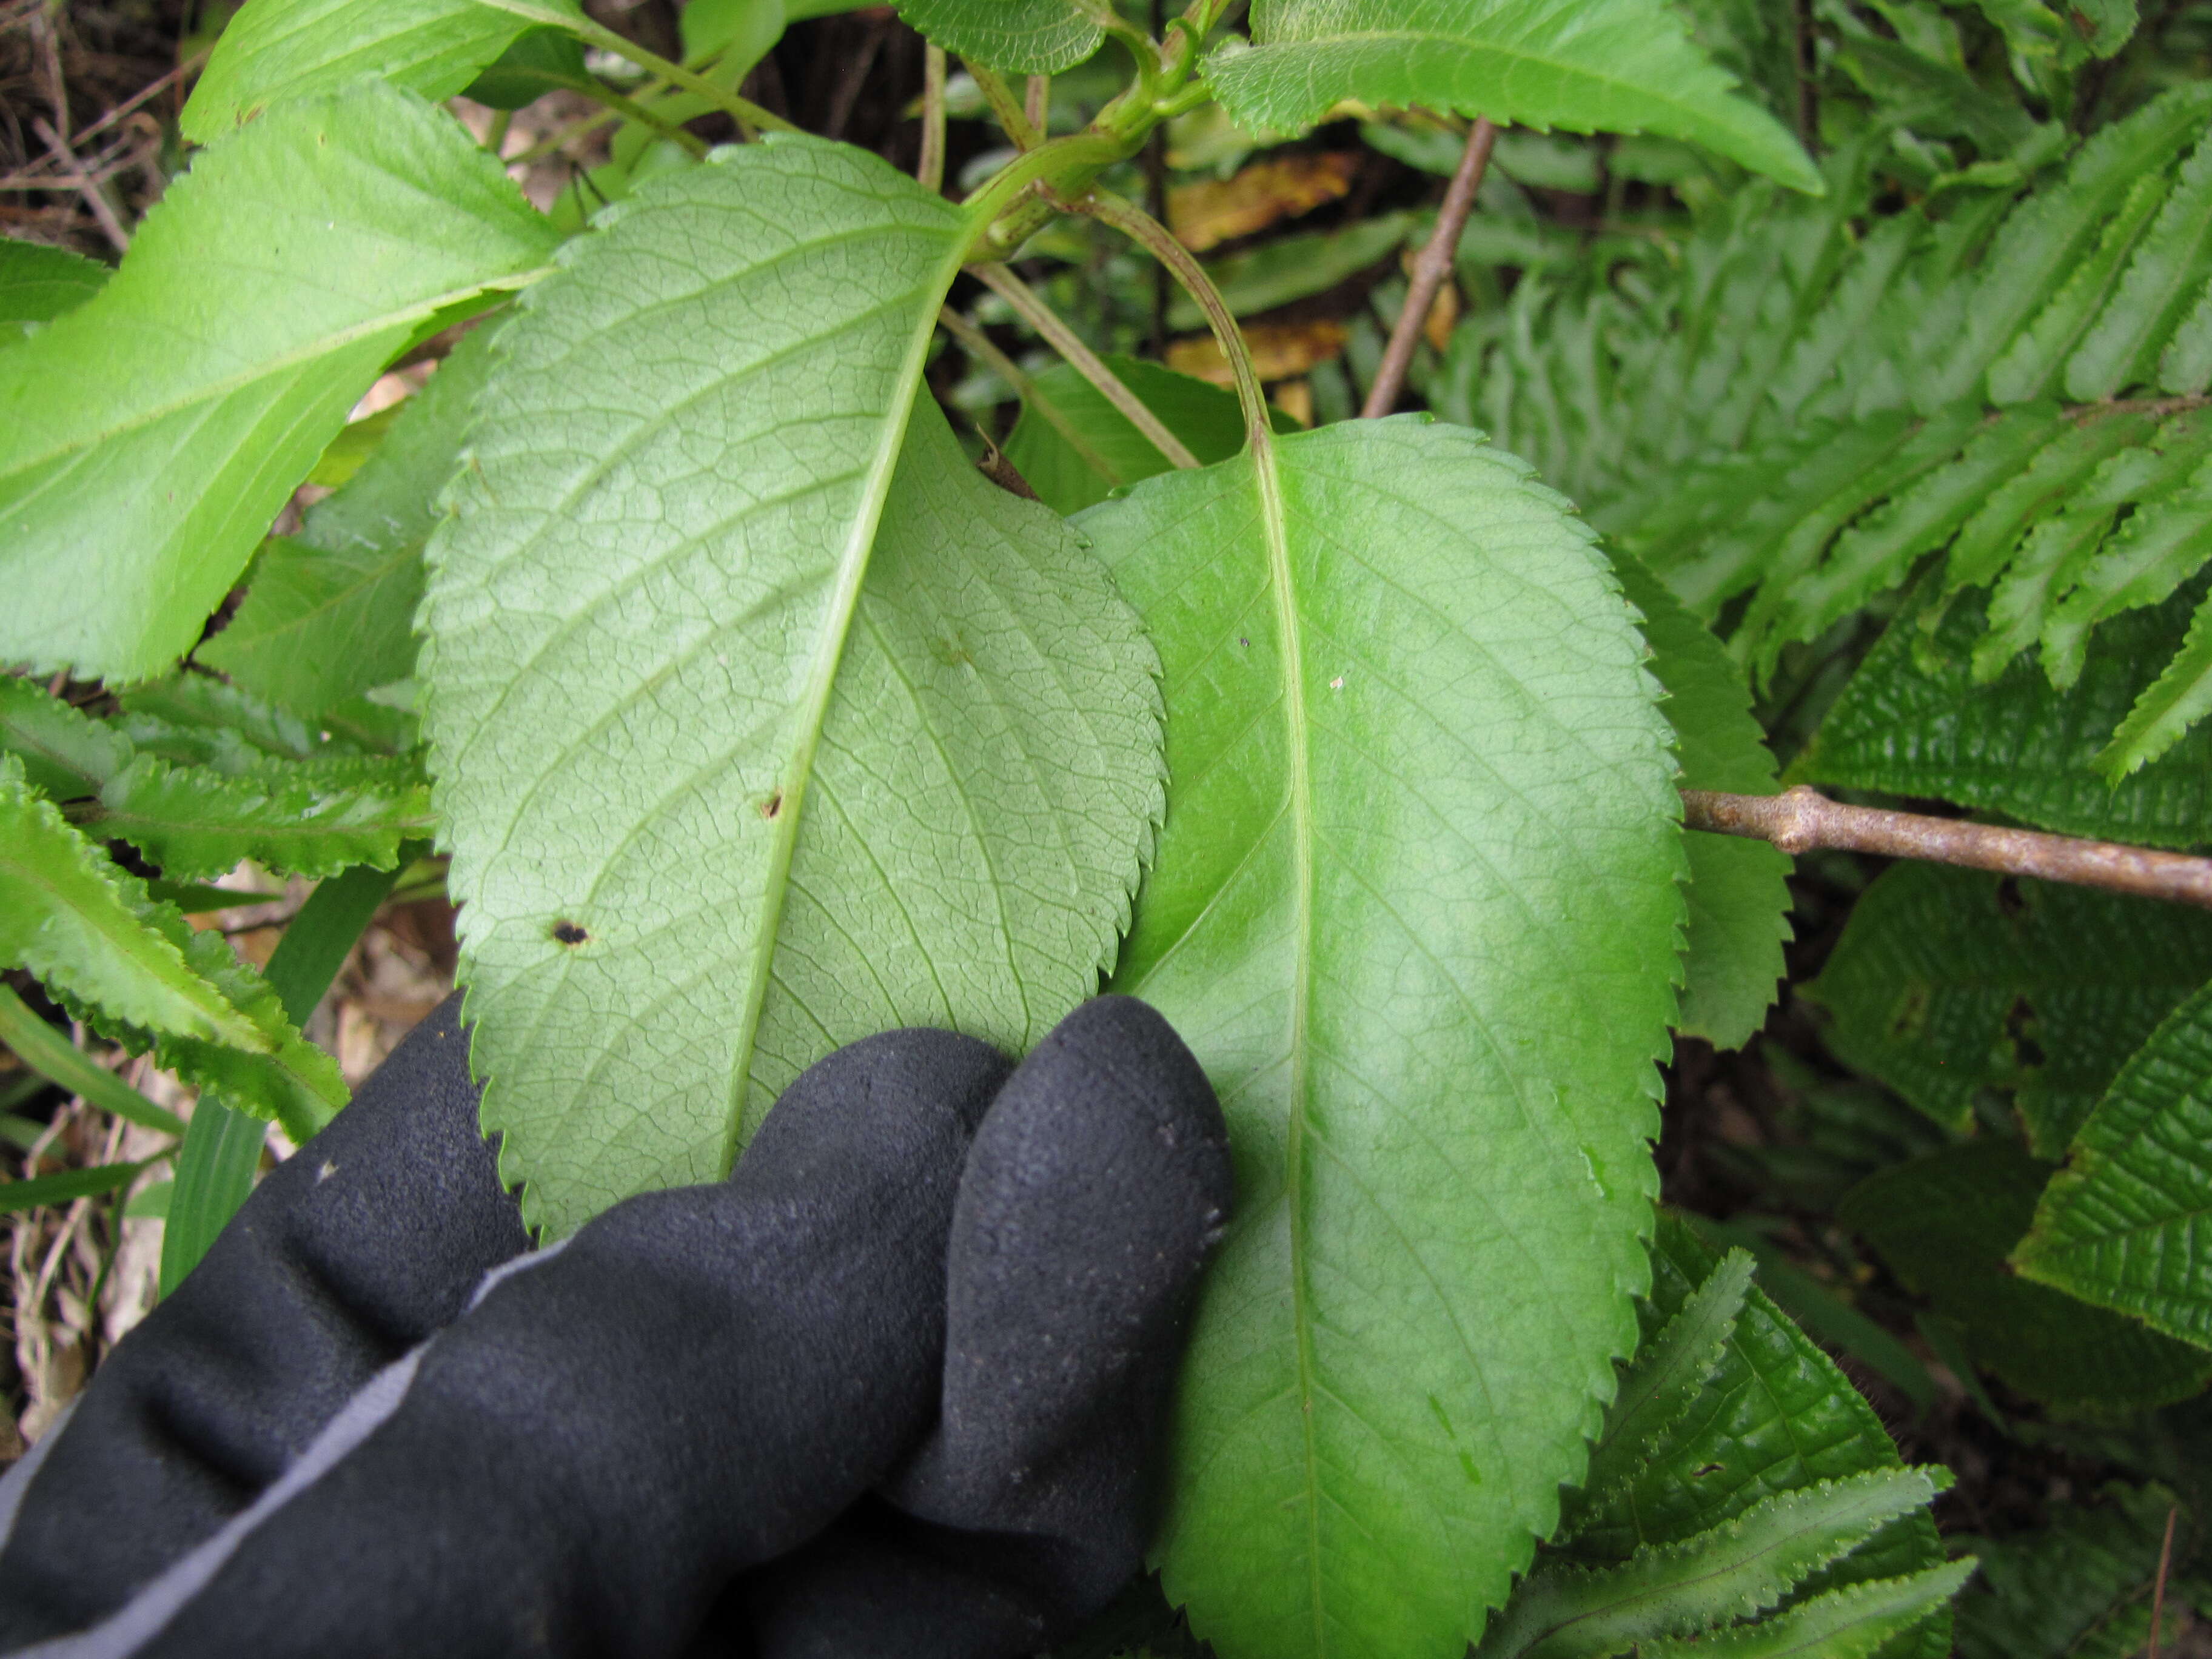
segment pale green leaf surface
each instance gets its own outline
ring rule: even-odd
[[[1155,658],[1102,571],[1054,514],[996,489],[963,462],[940,414],[914,398],[930,335],[970,228],[957,210],[861,151],[781,137],[650,182],[564,253],[565,269],[503,327],[447,525],[432,541],[423,664],[442,834],[452,850],[484,1112],[532,1217],[558,1236],[631,1191],[716,1177],[775,1094],[830,1048],[890,1026],[945,1025],[1019,1051],[1092,990],[1112,951],[1161,797]]]
[[[1630,612],[1586,532],[1524,466],[1466,430],[1408,419],[1333,425],[1210,469],[1156,477],[1078,520],[1146,617],[1164,661],[1171,797],[1159,853],[1113,985],[1158,1006],[1198,1053],[1219,1091],[1237,1156],[1238,1216],[1207,1283],[1179,1399],[1174,1498],[1158,1547],[1170,1592],[1225,1659],[1349,1653],[1432,1656],[1472,1638],[1558,1514],[1559,1482],[1578,1477],[1645,1280],[1654,1056],[1663,1051],[1681,872],[1666,732]]]
[[[949,52],[1000,70],[1025,74],[1053,74],[1072,67],[1097,52],[1104,36],[1097,17],[1108,12],[1103,0],[900,0],[899,12],[909,25]]]
[[[0,756],[0,957],[8,966],[27,968],[52,988],[143,1030],[266,1049],[267,1039],[187,962],[177,942],[142,919],[148,903],[141,886],[65,822],[58,809],[29,793],[19,759]]]
[[[2107,781],[2116,787],[2144,766],[2163,757],[2212,709],[2212,595],[2199,605],[2181,646],[2154,682],[2142,691],[2115,731],[2111,744],[2096,758]]]
[[[1252,50],[1215,52],[1204,66],[1207,82],[1232,116],[1247,127],[1293,128],[1310,125],[1341,99],[1399,107],[1419,106],[1543,129],[1655,133],[1697,142],[1802,191],[1820,191],[1821,177],[1787,131],[1759,107],[1733,94],[1734,81],[1693,46],[1680,15],[1658,0],[1599,0],[1568,6],[1533,0],[1255,0]]]
[[[1937,1313],[1963,1324],[1974,1359],[2029,1397],[2064,1407],[2143,1408],[2187,1398],[2212,1379],[2212,1357],[2136,1322],[2014,1274],[2006,1257],[2027,1231],[2052,1166],[2033,1159],[2019,1142],[1992,1137],[1966,1143],[1876,1174],[1850,1194],[1837,1212],[1842,1224],[1865,1235],[1905,1286],[1927,1297]]]
[[[2212,1347],[2212,991],[2200,991],[2177,1008],[2127,1064],[2074,1139],[2066,1165],[2052,1178],[2038,1206],[2033,1227],[2011,1255],[2023,1275],[2100,1305],[2116,1309],[2200,1346]]]
[[[112,274],[107,266],[65,249],[0,237],[0,341],[33,330],[25,326],[46,323],[93,298]]]
[[[484,3],[480,0],[248,0],[224,30],[181,115],[184,135],[199,143],[212,143],[273,103],[326,94],[362,79],[378,78],[437,102],[462,91],[533,22],[582,15],[573,0],[526,0],[516,5]]]
[[[434,319],[495,286],[527,281],[550,254],[555,233],[455,120],[409,94],[373,84],[333,96],[286,104],[203,154],[143,222],[123,267],[98,295],[0,356],[0,658],[112,678],[158,672],[191,645],[270,520],[386,361]]]
[[[1051,400],[1114,471],[1114,478],[1103,478],[1044,418],[1026,405],[1004,444],[1004,453],[1042,501],[1065,515],[1103,500],[1110,490],[1169,470],[1168,459],[1071,365],[1057,362],[1033,377],[1036,395]],[[1116,355],[1105,358],[1109,367],[1201,462],[1209,465],[1230,458],[1243,446],[1243,425],[1234,392],[1150,362]]]
[[[1881,1525],[1928,1504],[1936,1490],[1929,1475],[1919,1469],[1876,1470],[1775,1494],[1711,1530],[1675,1544],[1649,1546],[1619,1566],[1592,1570],[1560,1565],[1538,1571],[1518,1589],[1508,1611],[1486,1638],[1475,1659],[1604,1659],[1667,1638],[1691,1635],[1769,1611],[1802,1578],[1868,1540]]]
[[[2183,165],[2155,222],[2139,245],[2117,292],[2066,363],[2065,394],[2078,402],[2109,398],[2126,388],[2154,380],[2162,347],[2172,338],[2212,270],[2212,143],[2201,142]]]
[[[1876,1077],[1933,1118],[1957,1130],[1968,1122],[1978,1092],[2011,1092],[2039,1152],[2055,1158],[2127,1057],[2212,971],[2212,917],[2189,907],[1926,864],[1904,863],[1886,871],[1860,899],[1822,975],[1805,993],[1832,1016],[1826,1040],[1839,1057]]]
[[[92,794],[130,762],[133,746],[109,724],[92,719],[28,679],[17,676],[0,676],[0,746],[21,760],[29,785],[61,801]]]
[[[427,837],[431,823],[428,789],[414,769],[402,761],[362,762],[357,775],[334,781],[313,766],[284,767],[281,762],[249,775],[228,776],[205,767],[173,767],[152,755],[142,755],[103,786],[93,828],[100,836],[122,838],[143,850],[171,880],[212,879],[248,858],[275,872],[319,878],[357,864],[391,869],[403,841]]]
[[[1684,837],[1690,878],[1686,891],[1688,917],[1677,1029],[1727,1048],[1741,1045],[1759,1029],[1784,971],[1783,947],[1790,938],[1789,857],[1763,842],[1690,831]],[[1676,732],[1683,787],[1758,795],[1777,792],[1776,766],[1755,717],[1742,672],[1709,629],[1628,554],[1615,550],[1612,560],[1626,596],[1644,616],[1644,634],[1652,650],[1651,671],[1668,695],[1662,708]]]
[[[1765,1621],[1694,1639],[1654,1644],[1643,1650],[1644,1659],[1870,1659],[1944,1607],[1970,1579],[1977,1564],[1971,1559],[1928,1569],[1908,1577],[1862,1583],[1814,1598]]]
[[[2066,692],[2055,691],[2033,660],[2015,659],[1990,684],[1976,683],[1970,659],[1984,625],[1978,596],[1960,595],[1929,637],[1920,625],[1929,611],[1917,601],[1896,618],[1826,716],[1812,746],[1790,768],[1790,780],[1948,800],[2059,832],[2185,848],[2212,841],[2212,731],[2200,726],[2180,738],[2167,753],[2111,785],[2094,764],[2118,726],[2181,647],[2200,593],[2195,584],[2162,605],[2114,617],[2094,635],[2081,678]]]
[[[312,716],[373,687],[408,677],[417,655],[412,620],[423,588],[422,548],[439,520],[438,499],[459,463],[461,441],[490,360],[491,326],[476,329],[443,362],[424,388],[406,401],[390,432],[366,461],[335,493],[309,507],[298,538],[270,541],[257,558],[246,599],[222,632],[195,652],[196,659],[226,674],[235,685],[283,708]]]

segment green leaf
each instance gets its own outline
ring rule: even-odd
[[[2002,406],[2053,395],[2062,387],[2068,360],[2119,289],[2124,267],[2168,198],[2171,181],[2165,173],[2154,170],[2136,179],[2100,234],[2095,247],[1989,369],[1988,386],[1990,400]]]
[[[2163,757],[2212,709],[2212,595],[2198,605],[2184,641],[2155,682],[2142,691],[2113,734],[2112,742],[2097,757],[2097,765],[2115,788],[2143,766]]]
[[[97,1108],[145,1127],[172,1134],[181,1134],[186,1126],[175,1114],[149,1100],[105,1066],[96,1064],[65,1036],[33,1012],[12,990],[0,985],[0,1038],[23,1064]]]
[[[1995,485],[1958,534],[1948,552],[1944,579],[1945,588],[1986,585],[2003,571],[2030,528],[2076,501],[2092,478],[2152,435],[2156,427],[2148,415],[2131,414],[2084,422],[2062,421],[2023,467]],[[2033,410],[2021,410],[2004,416],[1998,427],[2016,431],[2034,418]]]
[[[1072,366],[1056,362],[1033,377],[1036,396],[1051,400],[1113,469],[1114,478],[1102,477],[1048,422],[1026,405],[1003,447],[1006,455],[1044,503],[1066,515],[1103,500],[1110,490],[1169,470],[1170,464],[1157,447]],[[1243,444],[1243,424],[1234,392],[1152,363],[1117,355],[1105,357],[1108,366],[1200,460],[1209,465],[1231,457]]]
[[[140,749],[187,764],[208,764],[233,775],[258,770],[270,761],[297,762],[359,758],[359,750],[329,731],[208,675],[182,672],[121,692],[111,726]]]
[[[2054,685],[2064,690],[2080,678],[2090,630],[2115,615],[2163,602],[2212,557],[2212,460],[2208,460],[2180,490],[2163,499],[2143,501],[2081,572],[2078,585],[2051,613],[2041,632],[2044,665]]]
[[[2054,1176],[2038,1206],[2033,1227],[2011,1255],[2023,1275],[2097,1304],[2135,1316],[2175,1337],[2212,1348],[2212,1264],[2203,1244],[2212,1194],[2212,990],[2200,991],[2176,1009],[2125,1066],[2073,1140],[2065,1167]]]
[[[275,103],[322,95],[365,78],[375,77],[435,102],[463,91],[532,24],[582,16],[574,0],[248,0],[224,30],[179,118],[185,137],[201,144],[211,144]]]
[[[1905,1286],[1927,1297],[1937,1313],[1962,1323],[1975,1360],[2027,1395],[2065,1408],[2142,1408],[2186,1398],[2212,1380],[2212,1357],[2124,1317],[2014,1274],[2005,1258],[2029,1226],[2051,1169],[2010,1139],[1984,1138],[1876,1174],[1848,1195],[1837,1212],[1842,1224],[1865,1235]]]
[[[21,763],[10,754],[0,757],[0,958],[9,967],[27,968],[56,991],[102,1008],[133,1027],[266,1053],[268,1039],[187,963],[171,930],[148,924],[143,887],[68,825],[55,807],[28,792]]]
[[[432,542],[423,666],[442,832],[452,849],[485,1115],[532,1222],[562,1235],[628,1192],[716,1177],[781,1089],[832,1047],[893,1025],[951,1026],[1019,1051],[1092,990],[1113,950],[1161,799],[1155,657],[1103,572],[1055,514],[996,489],[963,462],[941,414],[915,395],[941,300],[991,199],[969,216],[850,147],[780,137],[656,179],[609,212],[501,332],[448,524]]]
[[[1655,133],[1697,142],[1801,191],[1820,193],[1820,176],[1788,131],[1762,109],[1732,94],[1733,82],[1692,44],[1679,14],[1659,0],[1596,0],[1565,10],[1521,0],[1255,0],[1251,50],[1217,50],[1205,63],[1206,82],[1234,118],[1247,127],[1294,128],[1311,125],[1340,100],[1352,99],[1375,106],[1419,106],[1541,129]]]
[[[1863,1583],[1814,1598],[1759,1624],[1692,1640],[1662,1642],[1643,1649],[1643,1659],[1869,1659],[1949,1601],[1972,1575],[1977,1563],[1970,1558],[1901,1578]]]
[[[2200,592],[2193,586],[2160,606],[2115,617],[2094,635],[2080,678],[2068,691],[2056,691],[2032,660],[2016,659],[1991,683],[1977,683],[1970,664],[1984,616],[1978,596],[1963,594],[1946,611],[1932,611],[1924,594],[1895,619],[1826,718],[1812,745],[1790,768],[1790,780],[1954,802],[2061,832],[2173,848],[2191,848],[2212,840],[2212,732],[2200,726],[2116,785],[2100,776],[2095,764],[2115,726],[2142,697],[2181,646]]]
[[[265,1137],[265,1127],[213,1093],[202,1094],[177,1155],[174,1187],[167,1199],[161,1265],[161,1291],[166,1296],[188,1274],[241,1206],[251,1189]],[[394,884],[397,872],[356,867],[319,883],[286,927],[269,962],[266,982],[293,1024],[304,1026]]]
[[[1731,1250],[1678,1312],[1637,1353],[1607,1414],[1606,1425],[1594,1446],[1583,1491],[1601,1500],[1642,1468],[1650,1444],[1688,1410],[1718,1364],[1735,1331],[1751,1281],[1753,1261],[1745,1250]]]
[[[100,263],[61,248],[0,238],[0,341],[28,333],[90,300],[107,281],[111,270]]]
[[[1097,18],[1111,15],[1107,5],[1079,0],[899,0],[900,14],[909,25],[949,52],[1000,70],[1024,74],[1054,74],[1074,66],[1096,53],[1105,37]]]
[[[1540,1570],[1523,1583],[1478,1651],[1476,1659],[1602,1659],[1669,1638],[1693,1634],[1770,1610],[1803,1577],[1858,1546],[1889,1521],[1925,1506],[1935,1495],[1936,1485],[1923,1470],[1877,1470],[1775,1495],[1720,1526],[1677,1544],[1648,1546],[1620,1566],[1595,1570],[1559,1566]]]
[[[490,289],[530,281],[551,250],[554,232],[453,118],[390,87],[366,85],[331,97],[286,104],[202,155],[143,222],[124,266],[98,296],[0,356],[0,580],[11,601],[0,613],[0,659],[122,679],[156,673],[189,648],[276,512],[390,356]]]
[[[29,680],[18,676],[0,676],[0,747],[19,758],[30,787],[63,801],[92,794],[131,762],[133,746],[111,725],[91,718]]]
[[[1881,1420],[1831,1359],[1755,1286],[1747,1294],[1720,1360],[1689,1409],[1644,1445],[1643,1466],[1632,1480],[1603,1495],[1577,1526],[1570,1545],[1574,1558],[1588,1563],[1625,1559],[1646,1545],[1680,1542],[1722,1524],[1778,1493],[1902,1465]],[[1688,1305],[1695,1287],[1708,1281],[1722,1260],[1678,1218],[1662,1213],[1652,1252],[1653,1288],[1638,1315],[1648,1342]],[[1816,1580],[1821,1586],[1910,1571],[1942,1559],[1934,1522],[1923,1510],[1902,1516]]]
[[[2110,216],[2119,211],[2142,178],[2166,167],[2183,148],[2201,136],[2212,113],[2212,82],[2197,82],[2173,88],[2122,121],[2102,129],[2084,143],[2059,185],[2027,198],[2013,210],[1982,262],[1980,275],[1952,350],[1918,390],[1918,405],[1925,410],[1969,396],[2010,343],[2091,258]]]
[[[274,872],[321,878],[354,865],[392,868],[402,841],[427,836],[431,823],[429,791],[413,766],[398,760],[364,763],[359,775],[335,783],[312,768],[283,768],[281,762],[245,776],[228,776],[204,767],[177,767],[145,754],[107,782],[100,792],[100,811],[88,822],[100,836],[123,838],[139,848],[172,880],[211,879],[250,858]]]
[[[2163,346],[2172,338],[2212,270],[2212,143],[2201,142],[2183,165],[2154,225],[2143,237],[2117,291],[2066,364],[2065,394],[2078,402],[2110,398],[2126,388],[2154,381]]]
[[[1966,1539],[1979,1559],[1982,1574],[1957,1602],[1958,1659],[2069,1659],[2085,1651],[2084,1643],[2132,1607],[2147,1613],[2172,1494],[2155,1486],[2132,1488],[2115,1483],[2103,1487],[2098,1505],[2055,1504],[2045,1526],[2005,1540]]]
[[[1164,662],[1171,797],[1159,852],[1113,984],[1166,1013],[1215,1079],[1237,1152],[1238,1215],[1203,1297],[1179,1401],[1174,1496],[1158,1547],[1170,1593],[1225,1659],[1344,1651],[1443,1652],[1472,1638],[1558,1514],[1558,1485],[1579,1475],[1644,1276],[1654,1057],[1663,1049],[1680,911],[1672,767],[1632,618],[1586,532],[1521,464],[1466,430],[1410,419],[1346,422],[1272,441],[1220,466],[1155,477],[1078,520],[1144,615]]]
[[[422,549],[441,516],[436,502],[459,462],[459,447],[487,371],[493,329],[480,326],[448,356],[421,392],[407,400],[388,436],[343,486],[307,510],[299,538],[271,541],[258,557],[246,599],[222,632],[196,650],[196,659],[224,673],[239,687],[282,708],[311,717],[371,688],[410,676],[417,655],[412,619],[423,588]]]
[[[1273,239],[1250,252],[1224,258],[1207,265],[1207,273],[1236,316],[1243,317],[1283,306],[1327,290],[1397,252],[1414,225],[1414,216],[1408,212],[1379,214],[1332,231],[1302,233]],[[1204,315],[1188,295],[1178,294],[1170,305],[1167,319],[1171,327],[1183,331],[1204,326]]]
[[[1931,865],[1905,863],[1885,872],[1861,898],[1824,972],[1805,994],[1832,1015],[1827,1042],[1847,1062],[1873,1074],[1936,1121],[1957,1130],[1967,1123],[1980,1091],[2012,1091],[2038,1151],[2055,1157],[2125,1060],[2168,1013],[2212,973],[2212,916],[2186,907]]]
[[[556,88],[592,91],[598,84],[588,70],[581,41],[566,28],[540,26],[524,29],[464,88],[464,95],[495,109],[518,111]],[[685,21],[696,6],[685,7]]]
[[[1789,857],[1765,842],[1692,831],[1684,836],[1690,878],[1686,892],[1688,917],[1677,1029],[1725,1048],[1741,1045],[1760,1027],[1784,971],[1783,946],[1790,938]],[[1755,718],[1743,674],[1711,631],[1627,553],[1615,549],[1612,562],[1629,600],[1642,614],[1654,672],[1668,696],[1662,708],[1676,732],[1683,787],[1760,795],[1776,793],[1776,766]]]
[[[108,1193],[127,1185],[155,1160],[147,1160],[64,1170],[53,1175],[0,1182],[0,1212],[16,1213],[42,1206],[58,1205]]]

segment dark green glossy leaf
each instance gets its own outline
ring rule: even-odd
[[[62,248],[0,238],[0,342],[28,332],[92,299],[112,274],[107,266]]]
[[[1958,1659],[2070,1659],[2093,1650],[2087,1644],[2106,1632],[2121,1638],[2109,1651],[2131,1654],[2147,1638],[2148,1604],[2172,1494],[2157,1487],[2129,1487],[2117,1483],[2105,1487],[2094,1504],[2055,1504],[2048,1525],[2001,1540],[1963,1539],[1980,1559],[1980,1577],[1963,1592],[1957,1604]],[[2112,1626],[2128,1626],[2132,1642]]]
[[[2028,1228],[2052,1166],[2033,1160],[2018,1142],[1985,1138],[1877,1174],[1854,1191],[1838,1209],[1838,1220],[1865,1235],[1907,1287],[1927,1297],[1937,1313],[1964,1324],[1974,1359],[2025,1395],[2064,1407],[2140,1408],[2186,1398],[2212,1380],[2212,1355],[2013,1273],[2005,1258]]]
[[[1884,873],[1860,900],[1822,975],[1805,993],[1832,1016],[1826,1039],[1839,1056],[1887,1084],[1939,1122],[1962,1129],[1981,1091],[2010,1091],[2039,1151],[2055,1158],[2128,1056],[2182,1000],[2212,975],[2212,916],[2187,907],[1927,864],[1901,863]]]

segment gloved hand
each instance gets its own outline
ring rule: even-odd
[[[331,1127],[265,1179],[191,1276],[116,1348],[70,1415],[0,1482],[0,1649],[76,1656],[754,1656],[756,1659],[993,1659],[1037,1651],[1106,1602],[1139,1565],[1152,1461],[1193,1284],[1231,1199],[1224,1132],[1211,1087],[1167,1024],[1139,1002],[1108,997],[1079,1008],[1018,1068],[982,1043],[937,1030],[895,1031],[840,1049],[786,1091],[726,1182],[641,1195],[611,1207],[564,1243],[533,1252],[477,1125],[456,998],[413,1032]]]

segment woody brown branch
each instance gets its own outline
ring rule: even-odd
[[[1826,848],[1933,861],[2212,908],[2212,859],[2022,830],[1844,805],[1802,786],[1776,796],[1757,797],[1684,789],[1685,828],[1765,841],[1792,855]]]
[[[1415,260],[1408,290],[1362,410],[1364,418],[1376,418],[1391,414],[1400,397],[1423,327],[1452,265],[1459,240],[1470,214],[1495,142],[1498,128],[1485,117],[1474,122],[1462,156],[1447,191],[1435,228]]]

